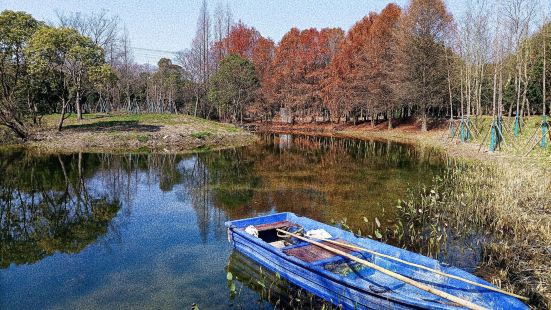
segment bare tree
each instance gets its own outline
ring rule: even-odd
[[[132,95],[132,86],[133,76],[135,71],[135,67],[131,47],[131,43],[128,36],[128,32],[125,27],[120,38],[118,58],[119,60],[116,66],[119,72],[120,86],[121,90],[124,95],[125,105],[127,111],[132,111],[134,107],[133,108]]]
[[[460,114],[468,119],[473,112],[477,115],[482,114],[482,91],[485,80],[485,68],[489,61],[489,49],[490,43],[489,18],[490,12],[488,9],[489,3],[485,0],[471,0],[467,5],[467,9],[460,25],[461,43],[460,52],[461,56],[464,61],[464,67],[462,71],[462,92],[461,96],[464,100],[467,108]]]
[[[515,64],[515,71],[514,76],[516,100],[516,117],[517,127],[521,127],[520,126],[522,116],[521,105],[522,103],[522,109],[527,102],[526,94],[528,86],[528,73],[529,51],[529,46],[525,44],[525,40],[531,32],[538,4],[535,0],[507,0],[504,4],[504,15],[506,19],[508,29],[511,36],[510,44],[511,42],[512,52],[516,53]],[[511,103],[509,111],[509,116],[511,116],[513,107],[513,103]]]
[[[59,20],[60,26],[65,27],[74,28],[82,34],[91,38],[94,43],[100,46],[104,49],[107,62],[112,65],[116,57],[117,47],[119,41],[120,25],[119,27],[120,20],[117,15],[111,15],[105,10],[89,14],[83,14],[79,12],[71,13],[56,12],[57,16]]]
[[[225,50],[222,45],[225,43],[223,41],[226,36],[225,27],[225,14],[224,9],[221,3],[222,2],[218,2],[216,7],[214,11],[214,27],[215,53],[215,67],[218,67],[220,61],[224,58],[225,54]]]
[[[197,31],[190,48],[179,53],[176,58],[177,62],[182,68],[184,72],[184,76],[193,83],[194,100],[195,100],[193,111],[194,117],[199,115],[208,118],[211,113],[212,108],[208,103],[205,96],[209,81],[212,71],[216,69],[214,63],[216,56],[212,54],[211,43],[211,23],[206,0],[204,0],[201,7],[197,24]],[[216,16],[215,23],[215,35],[222,36],[222,17]],[[216,20],[220,18],[220,25]],[[221,29],[216,29],[217,26]]]

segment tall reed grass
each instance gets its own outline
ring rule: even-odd
[[[442,256],[449,255],[450,246],[462,239],[465,247],[477,252],[478,274],[501,287],[531,297],[530,303],[534,308],[551,309],[551,183],[550,170],[540,165],[518,164],[511,163],[507,165],[492,163],[454,163],[442,176],[434,180],[432,187],[412,190],[408,193],[408,197],[397,206],[400,221],[395,226],[385,229],[385,236],[401,246],[412,248],[429,256]]]

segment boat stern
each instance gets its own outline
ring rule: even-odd
[[[233,230],[238,229],[244,229],[249,226],[257,226],[270,224],[281,223],[288,221],[292,218],[298,217],[293,213],[289,212],[281,212],[283,213],[278,213],[261,216],[230,221],[225,222],[225,226],[227,227],[228,241],[232,243],[232,236]]]

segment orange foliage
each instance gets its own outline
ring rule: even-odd
[[[439,105],[441,100],[440,91],[442,64],[433,60],[430,67],[422,70],[434,72],[434,80],[419,86],[419,65],[434,59],[438,60],[437,54],[452,18],[447,12],[443,0],[412,0],[405,13],[395,4],[389,4],[379,13],[371,13],[358,22],[345,34],[340,28],[310,29],[300,30],[292,27],[283,37],[277,46],[269,39],[262,37],[257,30],[240,22],[232,27],[228,37],[214,46],[225,50],[222,56],[234,53],[253,61],[261,86],[252,115],[271,116],[281,107],[286,108],[289,116],[322,116],[336,122],[353,117],[354,121],[363,116],[366,121],[370,116],[373,123],[382,113],[391,121],[396,112],[404,114],[404,106],[416,107],[424,116],[428,108]],[[417,46],[416,41],[430,43]]]
[[[321,112],[323,106],[320,94],[320,87],[321,81],[325,76],[325,69],[329,64],[343,37],[343,31],[338,28],[327,28],[320,31],[313,28],[301,31],[293,27],[283,38],[276,49],[271,68],[271,78],[267,81],[270,85],[269,99],[274,103],[290,109],[293,112],[299,111],[306,112],[310,115]]]
[[[216,53],[216,55],[220,55],[223,57],[230,54],[236,54],[253,62],[257,68],[260,77],[262,76],[271,60],[272,56],[273,56],[274,44],[272,40],[262,37],[260,33],[253,27],[248,27],[240,21],[237,24],[233,25],[227,37],[219,42],[215,42],[214,47],[216,49],[221,49],[223,53]]]
[[[393,79],[393,69],[396,65],[395,52],[396,39],[394,32],[399,20],[401,12],[400,8],[394,4],[390,4],[379,14],[371,13],[353,26],[342,43],[328,70],[328,76],[323,83],[323,98],[331,114],[333,121],[339,122],[343,116],[361,110],[360,114],[380,112],[394,100],[391,86]]]

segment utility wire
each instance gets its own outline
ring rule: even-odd
[[[155,49],[144,48],[136,47],[132,47],[133,50],[140,51],[150,52],[168,54],[178,55],[178,52],[176,51],[171,51]]]

